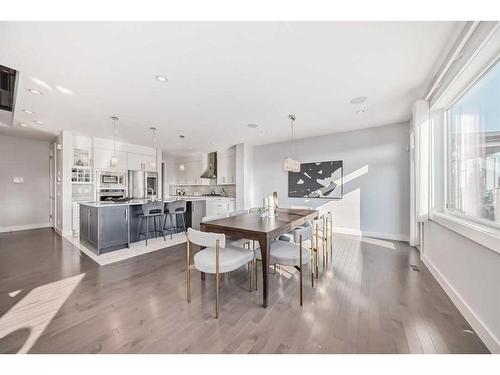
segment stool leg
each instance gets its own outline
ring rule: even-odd
[[[186,232],[185,218],[184,217],[185,214],[183,214],[185,213],[181,214],[183,226],[184,232]]]
[[[148,243],[149,225],[149,216],[146,216],[146,247]]]
[[[154,237],[156,240],[157,236],[157,223],[156,216],[153,216],[154,228]]]
[[[136,241],[136,242],[139,241],[140,235],[140,231],[143,217],[139,217],[137,230]]]
[[[175,231],[176,235],[178,233],[177,228],[177,216],[175,213],[176,222],[175,226],[174,229],[175,227]],[[172,215],[171,217],[172,227],[173,225]]]
[[[161,227],[161,231],[164,241],[166,241],[164,230],[164,226],[162,225],[161,224],[161,216],[159,219]]]

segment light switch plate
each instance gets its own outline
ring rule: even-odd
[[[22,177],[13,177],[13,183],[17,184],[21,184],[24,183],[24,178]]]

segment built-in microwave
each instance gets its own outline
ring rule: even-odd
[[[121,172],[113,172],[101,171],[99,172],[98,173],[98,177],[97,182],[98,180],[99,187],[125,187],[126,183],[125,182],[125,178],[126,174]]]

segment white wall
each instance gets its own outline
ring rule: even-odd
[[[422,257],[425,264],[439,282],[467,320],[492,352],[500,353],[500,254],[478,244],[432,221],[426,221],[424,225],[424,238],[422,250]]]
[[[407,122],[355,131],[297,140],[292,143],[285,142],[254,147],[254,201],[258,206],[264,196],[268,196],[275,190],[278,194],[279,205],[284,208],[293,205],[308,205],[316,207],[329,202],[333,213],[335,230],[339,232],[368,235],[376,237],[408,241],[409,231],[409,153],[407,149],[409,141],[409,127]],[[288,198],[288,175],[283,170],[283,158],[290,156],[304,163],[335,160],[344,160],[344,198],[337,201],[321,199]]]
[[[49,142],[38,140],[0,135],[0,232],[49,226]],[[14,184],[12,177],[24,177],[24,184]]]
[[[252,145],[243,143],[236,145],[236,210],[249,209],[254,206],[254,173],[253,169],[254,165],[253,160],[254,160],[253,147]]]

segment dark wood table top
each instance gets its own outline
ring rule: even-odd
[[[215,220],[204,223],[208,227],[217,226],[215,227],[257,233],[272,233],[276,230],[295,222],[299,221],[298,226],[318,216],[318,211],[313,210],[295,209],[277,209],[276,216],[263,218],[257,213],[243,214],[239,215]]]

